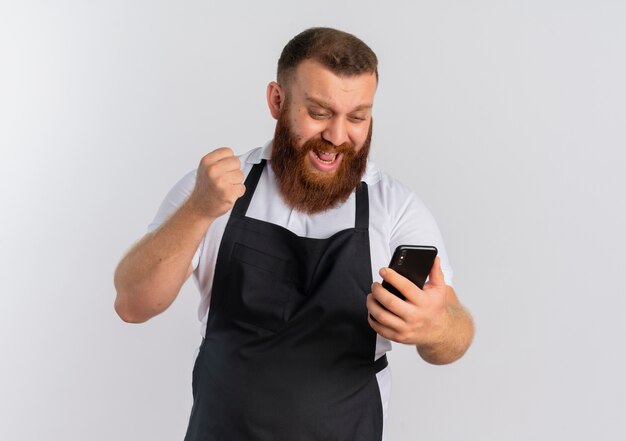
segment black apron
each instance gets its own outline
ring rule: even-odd
[[[247,192],[234,205],[219,248],[206,333],[194,366],[192,385],[194,401],[185,441],[357,441],[380,441],[382,437],[382,403],[375,374],[387,365],[386,356],[374,362],[376,335],[367,322],[366,296],[372,285],[368,225],[369,208],[367,186],[363,181],[356,192],[355,228],[345,229],[326,239],[301,237],[278,225],[246,217],[247,210],[265,165],[265,160],[254,165],[245,182]]]

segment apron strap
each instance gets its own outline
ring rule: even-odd
[[[386,354],[378,358],[374,363],[375,374],[381,371],[388,366],[388,361],[386,355]]]
[[[368,187],[366,182],[361,182],[356,192],[356,203],[355,224],[355,228],[359,230],[368,230],[369,224],[369,208],[368,191]]]
[[[262,158],[261,162],[254,164],[246,179],[244,184],[246,188],[244,195],[237,200],[232,210],[232,214],[242,217],[245,216],[253,195],[255,191],[259,180],[265,166],[266,160]]]

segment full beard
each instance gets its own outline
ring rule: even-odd
[[[337,146],[322,139],[312,139],[306,142],[301,148],[297,147],[296,138],[293,134],[287,116],[286,107],[279,116],[276,127],[271,158],[271,164],[276,177],[280,193],[287,205],[299,211],[309,214],[319,213],[336,207],[346,201],[359,184],[365,172],[369,153],[372,133],[372,122],[367,136],[362,148],[355,152],[354,145],[347,143]],[[313,167],[308,156],[312,150],[317,151],[336,152],[343,156],[337,169],[331,172],[322,172]]]

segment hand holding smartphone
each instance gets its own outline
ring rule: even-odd
[[[406,245],[401,245],[396,248],[388,267],[410,280],[422,290],[431,270],[438,251],[436,247],[432,246]],[[384,280],[381,285],[389,291],[405,301],[405,298],[394,286]]]

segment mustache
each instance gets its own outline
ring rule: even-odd
[[[302,148],[303,152],[308,152],[312,150],[330,152],[342,153],[347,155],[354,154],[354,148],[353,144],[347,142],[337,146],[330,142],[321,138],[319,139],[312,139],[308,141],[304,144]]]

